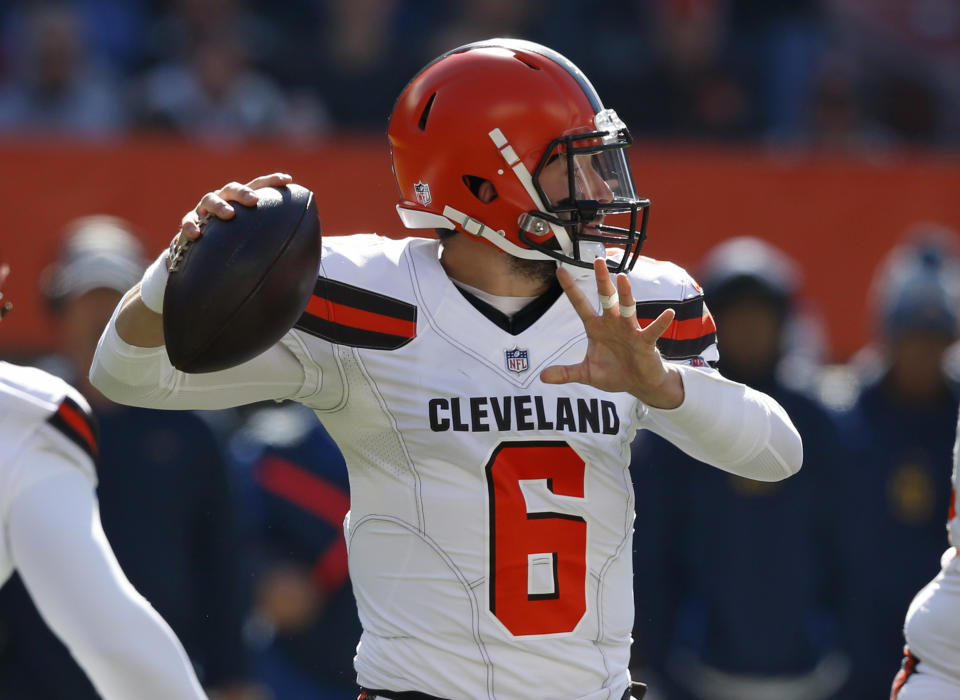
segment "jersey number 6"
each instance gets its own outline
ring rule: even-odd
[[[556,512],[529,512],[521,486],[522,481],[545,481],[549,493],[570,498],[584,498],[585,463],[567,443],[550,441],[500,443],[486,466],[490,511],[489,608],[501,623],[515,636],[567,633],[574,629],[586,612],[586,575],[587,523],[582,517]],[[548,576],[539,575],[532,581],[533,571],[547,569],[552,563],[552,586]]]

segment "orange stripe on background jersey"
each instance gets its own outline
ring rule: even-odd
[[[338,591],[348,579],[349,575],[347,550],[344,537],[341,533],[330,546],[316,561],[311,571],[314,580],[326,591],[330,593]]]
[[[416,336],[416,322],[396,318],[335,303],[323,298],[312,296],[306,308],[307,313],[329,321],[354,328],[403,337],[412,338]]]
[[[687,340],[699,338],[717,331],[714,319],[708,310],[704,309],[704,312],[700,319],[695,318],[681,321],[674,320],[664,333],[662,337],[674,340]],[[638,319],[642,326],[647,325],[655,319],[647,319],[641,318]]]
[[[86,417],[65,402],[62,402],[58,408],[57,413],[84,441],[88,446],[90,453],[95,456],[97,453],[97,442]]]
[[[900,670],[895,676],[891,690],[890,700],[897,700],[900,692],[909,678],[916,671],[917,658],[913,655],[908,646],[904,646],[904,656]]]
[[[956,516],[956,490],[952,488],[951,495],[948,510],[948,521],[953,520]]]
[[[263,459],[257,469],[256,479],[267,490],[295,504],[334,527],[341,527],[343,520],[350,506],[349,495],[336,486],[293,463],[280,457],[271,455]]]

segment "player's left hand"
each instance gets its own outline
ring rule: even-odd
[[[557,273],[560,284],[583,322],[588,338],[587,352],[582,362],[572,365],[554,365],[542,370],[540,377],[545,383],[560,384],[573,382],[587,384],[607,392],[628,392],[650,406],[658,408],[675,408],[682,403],[684,396],[683,384],[679,371],[664,362],[656,346],[657,341],[670,325],[676,313],[668,308],[644,328],[640,327],[636,314],[634,298],[628,277],[619,273],[615,285],[604,260],[598,259],[594,264],[597,287],[603,308],[600,314],[596,313],[593,304],[576,284],[568,271],[561,267]]]

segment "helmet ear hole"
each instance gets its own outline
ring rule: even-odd
[[[468,175],[463,175],[462,179],[464,183],[474,196],[483,203],[489,203],[496,199],[498,195],[496,189],[491,181],[478,176]]]

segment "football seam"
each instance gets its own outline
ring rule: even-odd
[[[287,239],[280,250],[275,256],[272,263],[267,267],[267,271],[260,278],[251,290],[237,306],[235,310],[225,319],[221,325],[211,336],[206,346],[196,351],[182,364],[187,365],[218,341],[220,336],[233,320],[244,308],[246,304],[262,286],[265,278],[276,262],[288,248],[294,238],[305,215],[310,209],[310,205],[314,198],[311,191],[309,197],[296,223]]]

